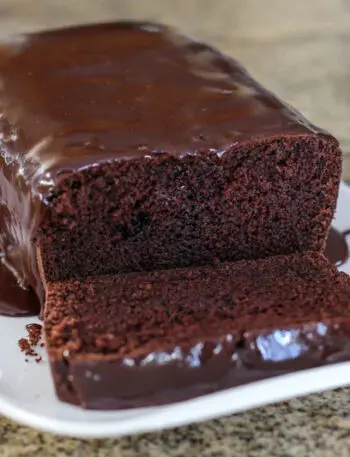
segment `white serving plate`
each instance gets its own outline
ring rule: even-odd
[[[24,357],[18,347],[18,339],[26,335],[25,325],[30,322],[37,322],[37,319],[0,317],[0,413],[16,421],[29,426],[63,435],[86,438],[102,438],[153,431],[205,420],[254,408],[294,397],[344,386],[350,384],[350,362],[337,364],[273,378],[230,389],[191,400],[167,406],[111,412],[88,411],[62,403],[56,399],[45,352],[43,352],[43,362],[38,364],[33,361],[25,364]],[[333,225],[340,230],[350,229],[350,188],[342,184],[340,190],[336,218]],[[342,266],[343,271],[350,273],[350,262]]]

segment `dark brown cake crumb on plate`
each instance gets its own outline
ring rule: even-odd
[[[35,357],[35,361],[38,363],[42,362],[42,357],[38,354],[37,350],[38,346],[43,348],[43,343],[41,343],[42,333],[43,328],[41,324],[32,323],[25,326],[28,333],[27,337],[19,339],[18,344],[22,352],[27,356],[31,357]],[[27,362],[28,360],[26,357],[25,361]]]

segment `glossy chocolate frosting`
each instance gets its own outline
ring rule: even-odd
[[[171,29],[151,23],[114,23],[57,30],[21,36],[2,44],[0,48],[0,246],[3,256],[3,262],[13,273],[21,286],[30,286],[42,300],[43,292],[38,270],[34,244],[36,229],[40,222],[47,198],[55,187],[55,180],[60,173],[79,169],[106,161],[136,158],[152,158],[152,154],[167,153],[180,157],[201,150],[212,150],[221,156],[233,144],[254,139],[286,135],[329,135],[312,125],[296,111],[282,102],[255,82],[238,63],[207,46],[177,34]]]
[[[349,251],[345,233],[341,233],[335,229],[331,228],[327,241],[325,251],[325,255],[329,260],[330,262],[334,263],[338,266],[340,266],[348,260],[349,256]]]
[[[148,356],[148,363],[131,366],[112,360],[75,360],[70,366],[70,376],[78,393],[78,397],[60,387],[57,392],[61,400],[91,409],[108,410],[152,406],[181,401],[202,395],[252,382],[301,370],[349,360],[350,353],[349,346],[350,339],[349,335],[350,321],[346,318],[339,320],[302,324],[295,327],[261,331],[249,331],[245,334],[244,341],[237,344],[233,335],[226,335],[225,342],[199,343],[188,351],[189,357],[184,353],[176,354],[176,348],[173,353],[165,352],[153,353],[153,358]],[[62,372],[68,370],[63,361],[55,369]]]
[[[20,316],[37,315],[40,310],[40,305],[37,295],[31,290],[27,290],[19,286],[17,280],[10,270],[0,263],[0,315],[15,316]]]
[[[155,24],[118,23],[58,30],[24,37],[6,48],[1,57],[0,64],[1,89],[0,98],[3,128],[7,127],[8,153],[24,163],[22,172],[36,190],[44,195],[49,192],[57,172],[84,167],[100,161],[146,156],[153,153],[164,152],[181,155],[195,152],[200,149],[215,149],[220,155],[236,141],[249,140],[255,137],[284,134],[317,133],[321,132],[293,109],[287,106],[255,82],[238,63],[203,44],[178,35],[170,29]]]

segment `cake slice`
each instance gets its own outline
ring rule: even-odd
[[[331,135],[308,122],[302,115],[258,84],[235,60],[204,44],[182,36],[164,26],[148,23],[112,23],[63,29],[22,36],[0,47],[0,244],[3,262],[15,275],[21,285],[32,287],[43,300],[43,281],[61,281],[90,276],[164,269],[209,264],[323,249],[336,202],[341,166],[341,155],[338,143]]]
[[[109,409],[161,404],[181,400],[260,379],[293,371],[350,359],[350,278],[336,269],[321,254],[309,253],[274,257],[265,260],[218,264],[214,267],[204,267],[89,278],[84,281],[52,282],[47,284],[47,298],[45,316],[45,329],[48,353],[58,397],[64,401],[95,409]]]

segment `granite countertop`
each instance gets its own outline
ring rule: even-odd
[[[60,0],[0,0],[0,35],[5,36],[10,33],[45,28],[58,25],[126,18],[140,18],[160,21],[180,27],[183,31],[209,41],[242,61],[257,79],[300,110],[315,123],[327,128],[340,139],[344,152],[343,178],[350,180],[350,71],[350,2],[346,0],[206,0]],[[350,388],[319,395],[314,395],[222,419],[163,432],[115,440],[85,441],[59,438],[19,426],[0,416],[0,457],[74,457],[132,457],[136,456],[173,457],[245,456],[278,457],[310,456],[317,457],[350,456]]]

